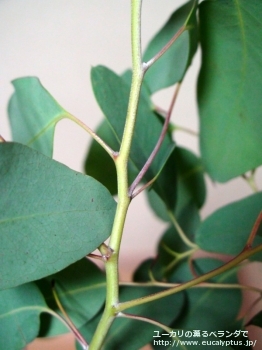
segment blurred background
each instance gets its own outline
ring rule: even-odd
[[[45,87],[64,108],[95,130],[102,118],[102,114],[92,93],[90,78],[90,68],[99,64],[106,65],[117,73],[121,73],[131,66],[130,27],[130,1],[116,0],[112,1],[98,0],[0,0],[0,45],[1,49],[0,62],[0,134],[7,140],[12,140],[7,117],[7,102],[13,91],[11,81],[17,77],[28,76],[38,76]],[[157,242],[166,225],[158,220],[147,206],[146,199],[143,194],[134,199],[131,205],[126,225],[121,256],[121,275],[128,280],[132,271],[144,258],[154,255]],[[83,163],[91,140],[89,135],[72,122],[66,120],[59,123],[56,129],[54,158],[77,171],[83,171]],[[185,78],[171,119],[177,124],[198,131],[198,122],[196,100],[196,82],[201,58],[198,52]],[[161,27],[175,9],[185,2],[181,0],[158,0],[150,1],[144,0],[142,22],[142,45],[144,49],[152,36]],[[222,205],[252,193],[243,179],[234,180],[225,185],[215,184],[206,178],[209,191],[206,205],[201,213],[203,218]],[[177,132],[175,142],[199,153],[197,138],[181,132]],[[173,88],[156,93],[153,101],[163,108],[168,109]],[[260,188],[262,184],[261,169],[258,173],[257,182]],[[29,349],[43,349],[39,344]],[[52,349],[50,344],[45,348]],[[58,344],[53,349],[59,349]]]

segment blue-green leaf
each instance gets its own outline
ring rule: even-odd
[[[19,350],[23,349],[26,345],[32,341],[37,337],[40,325],[40,314],[48,310],[43,297],[37,287],[32,283],[14,288],[0,291],[0,349]]]
[[[41,84],[38,78],[34,77],[25,77],[17,79],[12,82],[14,86],[15,91],[10,100],[8,110],[12,133],[13,139],[15,142],[19,142],[29,146],[37,150],[50,157],[52,157],[53,149],[54,129],[57,122],[63,118],[67,118],[68,114],[54,99],[49,93]]]
[[[167,22],[150,42],[142,59],[146,62],[155,56],[168,42],[182,26],[187,25],[188,29],[183,33],[169,49],[148,71],[145,76],[145,81],[151,92],[152,93],[181,81],[193,57],[197,47],[197,30],[196,11],[197,1],[192,0],[185,4],[173,13]]]
[[[262,139],[261,135],[262,123],[261,113],[262,107],[262,82],[260,74],[262,63],[262,24],[261,20],[262,14],[262,2],[255,0],[221,1],[216,0],[212,1],[203,1],[200,5],[200,36],[202,51],[202,64],[198,82],[198,102],[200,114],[200,140],[201,152],[205,168],[212,178],[217,181],[224,182],[262,165]]]
[[[36,282],[44,296],[48,306],[56,312],[60,314],[59,310],[52,291],[52,287],[54,288],[63,307],[73,323],[78,328],[82,326],[96,315],[100,310],[104,304],[106,291],[105,274],[93,263],[87,259],[84,258],[61,271],[44,279],[40,280]],[[69,331],[60,320],[48,314],[44,314],[41,319],[41,331],[40,336],[52,336],[64,333]]]
[[[104,149],[93,139],[89,150],[87,156],[85,163],[85,170],[86,174],[91,176],[108,188],[112,195],[115,195],[117,192],[117,178],[115,165],[112,159]],[[119,144],[116,138],[107,121],[105,119],[99,126],[96,131],[96,133],[106,144],[110,146],[114,150],[118,152]]]
[[[196,242],[201,249],[213,252],[236,255],[242,251],[252,230],[254,224],[259,214],[262,210],[262,192],[261,192],[229,204],[217,210],[206,219],[202,223],[199,227],[196,234]]]
[[[0,288],[8,288],[46,276],[57,272],[88,254],[104,241],[110,234],[115,211],[116,203],[106,188],[90,177],[80,174],[32,149],[20,144],[12,143],[1,143],[0,148],[0,235],[1,239],[0,252],[1,259],[0,272]]]

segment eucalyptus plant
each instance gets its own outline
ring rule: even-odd
[[[262,164],[261,74],[262,60],[262,3],[256,0],[217,0],[189,1],[175,11],[149,43],[145,51],[141,51],[141,20],[142,0],[131,0],[132,68],[119,75],[103,65],[91,69],[91,79],[94,95],[105,118],[95,132],[58,104],[36,77],[19,78],[13,81],[14,92],[9,102],[8,111],[13,138],[11,143],[1,134],[0,151],[0,233],[1,237],[0,254],[0,349],[20,350],[37,337],[50,337],[70,331],[75,335],[77,349],[136,350],[149,343],[153,349],[221,349],[246,349],[256,345],[256,340],[249,338],[245,326],[252,324],[262,328],[262,314],[258,313],[250,319],[249,314],[261,299],[261,289],[241,284],[238,279],[238,270],[254,261],[262,261],[262,235],[261,224],[262,194],[255,182],[256,169]],[[130,202],[143,191],[147,192],[148,202],[154,214],[170,226],[159,239],[156,257],[147,258],[134,273],[132,282],[124,283],[119,280],[119,256],[126,217]],[[181,85],[197,49],[200,44],[202,58],[197,90],[200,129],[199,133],[200,157],[175,142],[175,133],[179,127],[171,122],[171,116]],[[85,130],[93,139],[86,156],[85,174],[79,173],[52,159],[55,125],[65,117]],[[239,176],[250,184],[250,195],[217,210],[202,221],[199,213],[206,199],[205,176],[221,184]],[[169,109],[154,105],[152,98],[153,93],[172,86],[174,90]],[[238,317],[244,289],[257,296],[246,315]],[[99,269],[92,259],[102,260],[105,270]],[[199,257],[198,251],[209,252],[208,257]]]

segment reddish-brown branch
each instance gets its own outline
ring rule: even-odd
[[[262,211],[261,211],[258,216],[254,224],[248,239],[246,244],[243,250],[243,251],[251,249],[252,245],[259,228],[262,221]]]
[[[133,193],[135,189],[146,173],[156,156],[163,142],[165,137],[168,130],[169,123],[173,109],[176,100],[180,87],[181,83],[178,83],[176,86],[175,92],[172,99],[171,104],[164,123],[161,133],[157,142],[153,150],[145,164],[131,185],[129,189],[129,195],[132,199],[133,197]],[[151,185],[151,180],[150,183]]]

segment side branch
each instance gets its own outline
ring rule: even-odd
[[[165,297],[182,291],[186,289],[191,288],[195,286],[200,283],[204,282],[220,274],[229,270],[237,265],[241,262],[249,257],[254,254],[262,251],[262,244],[254,248],[247,250],[245,249],[238,255],[227,263],[222,266],[207,273],[177,286],[164,291],[159,292],[148,296],[129,301],[121,303],[115,308],[119,313],[128,308],[139,305]]]
[[[262,289],[248,285],[239,284],[235,283],[229,284],[231,283],[218,283],[208,282],[204,282],[199,284],[192,286],[192,288],[201,288],[222,289],[237,289],[250,291],[256,293],[262,294]],[[120,282],[120,286],[126,286],[149,287],[147,286],[154,287],[162,287],[166,288],[177,287],[181,285],[182,284],[176,283],[163,282],[155,281],[151,281],[149,282]]]
[[[144,176],[147,171],[155,158],[163,142],[167,132],[172,112],[175,103],[181,84],[182,83],[178,83],[172,100],[171,105],[167,114],[161,133],[157,142],[153,150],[145,164],[131,185],[129,189],[129,195],[132,199],[133,197],[133,193],[135,189]]]
[[[252,245],[259,228],[261,224],[262,220],[262,211],[261,211],[258,216],[254,224],[248,239],[245,247],[244,250],[246,250],[250,249]]]
[[[174,35],[164,47],[152,58],[147,62],[144,62],[143,65],[143,69],[145,73],[161,56],[172,46],[172,45],[182,34],[187,28],[186,26],[182,26]]]

